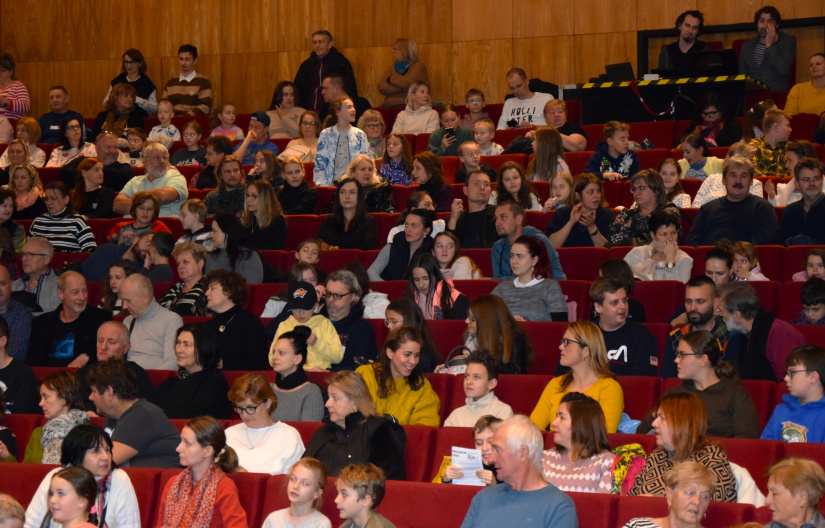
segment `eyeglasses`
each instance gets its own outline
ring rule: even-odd
[[[127,66],[132,66],[140,63],[140,61],[134,60],[123,60],[123,64]]]
[[[631,188],[631,193],[635,193],[642,192],[650,188],[649,186],[645,186],[641,185],[643,186],[638,186]]]
[[[22,252],[21,255],[22,258],[42,257],[46,257],[47,255],[46,254],[38,253],[26,252]]]
[[[243,196],[248,199],[257,199],[258,197],[258,195],[257,194],[253,194],[247,193]]]
[[[325,298],[329,299],[340,300],[344,297],[352,293],[353,292],[348,292],[343,294],[330,292],[331,291],[327,291],[323,296]]]
[[[66,130],[69,130],[76,131],[81,129],[81,126],[79,125],[70,125],[66,127]]]
[[[812,177],[808,177],[800,178],[800,182],[804,184],[812,183],[817,183],[822,180],[822,176],[814,176]]]
[[[382,128],[382,125],[379,123],[371,123],[365,125],[365,128],[369,128],[376,129]]]
[[[567,347],[572,343],[578,344],[579,346],[584,347],[588,346],[587,344],[571,339],[565,338],[560,339],[560,344],[565,347]]]
[[[256,413],[258,407],[264,403],[263,401],[256,405],[247,407],[243,407],[233,406],[233,410],[236,414],[241,415],[239,414],[245,413],[248,415],[252,415]]]
[[[302,122],[301,125],[304,126],[313,126],[317,125],[317,122],[313,121],[309,121],[305,122]]]
[[[678,352],[677,350],[676,354],[677,358],[681,360],[685,358],[683,357],[690,356],[697,356],[697,357],[702,355],[704,354],[696,353],[690,353]]]
[[[801,369],[797,370],[787,370],[785,374],[790,380],[792,380],[795,374],[805,372],[805,373],[812,372],[808,369]]]
[[[467,102],[473,104],[478,104],[483,102],[484,101],[480,98],[471,98],[473,99],[468,99]]]
[[[403,320],[395,319],[385,319],[384,322],[385,326],[389,328],[392,325],[397,325],[402,324],[405,322]]]
[[[718,110],[716,111],[704,111],[701,113],[702,117],[710,118],[714,118],[719,112]]]

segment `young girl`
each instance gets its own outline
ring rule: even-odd
[[[571,209],[574,204],[574,196],[572,191],[573,185],[573,180],[571,174],[567,172],[559,172],[550,181],[551,194],[549,198],[542,209],[543,212],[557,209],[561,206],[566,206]]]
[[[193,120],[186,123],[182,132],[182,140],[186,147],[178,150],[170,157],[170,164],[177,166],[187,165],[206,166],[205,150],[200,144],[200,140],[202,136],[202,129],[200,125],[197,121]]]
[[[102,285],[102,297],[98,307],[111,313],[117,316],[122,310],[122,302],[119,296],[120,287],[124,279],[137,272],[132,261],[124,259],[119,259],[110,266],[108,276]]]
[[[701,135],[693,133],[686,136],[680,146],[683,153],[684,158],[678,161],[684,178],[698,179],[703,182],[710,174],[722,174],[722,161],[710,154],[709,148],[704,138]]]
[[[742,127],[743,131],[742,141],[749,142],[763,135],[762,124],[765,113],[769,110],[777,108],[775,101],[771,99],[766,99],[756,104],[750,109],[745,114]]]
[[[458,125],[459,115],[457,108],[452,104],[449,103],[444,105],[441,111],[439,120],[442,126],[430,134],[427,150],[435,154],[440,157],[445,156],[459,156],[459,146],[465,142],[474,142],[474,137],[472,131]]]
[[[303,162],[296,156],[288,156],[283,161],[282,172],[285,184],[276,193],[285,215],[315,214],[317,198],[317,190],[314,185],[306,180]]]
[[[262,528],[331,528],[331,521],[318,510],[321,506],[323,490],[327,479],[326,466],[315,458],[308,457],[300,460],[291,467],[288,475],[287,492],[291,507],[276,511],[267,516]]]
[[[495,205],[508,200],[513,200],[521,204],[525,210],[534,210],[538,211],[542,210],[539,196],[525,175],[524,170],[517,162],[509,161],[503,164],[499,170],[498,185],[498,190],[492,191],[489,203]],[[552,196],[548,203],[552,202]]]
[[[324,128],[320,135],[315,160],[313,180],[316,185],[323,186],[330,186],[345,175],[350,161],[359,154],[372,155],[368,138],[364,132],[351,124],[355,121],[356,111],[353,101],[350,97],[341,97],[330,102],[330,108],[329,113],[324,122]]]
[[[244,135],[242,129],[234,125],[236,118],[236,109],[233,103],[229,102],[225,102],[215,108],[212,118],[212,123],[213,129],[210,136],[221,135],[233,139],[244,140]]]
[[[21,505],[11,496],[4,494],[0,494],[0,528],[23,528],[25,520],[25,512]]]
[[[658,165],[658,171],[663,180],[667,201],[675,205],[681,209],[691,207],[691,196],[681,187],[680,178],[682,173],[682,169],[679,163],[672,158],[667,158]]]
[[[397,133],[391,133],[387,140],[385,152],[381,160],[381,165],[379,169],[379,176],[394,185],[403,185],[408,186],[412,184],[412,169],[413,163],[412,150],[405,136]]]
[[[761,272],[755,247],[750,242],[738,241],[733,246],[733,272],[737,281],[769,281]]]
[[[466,319],[469,308],[469,301],[465,296],[444,279],[440,271],[440,264],[431,253],[421,253],[412,258],[409,267],[410,271],[408,287],[405,295],[415,301],[421,308],[426,319]]]
[[[311,329],[305,326],[299,325],[292,330],[281,335],[279,339],[273,344],[269,356],[269,362],[276,374],[275,380],[272,387],[280,404],[272,414],[272,419],[278,421],[300,421],[317,422],[322,420],[324,413],[324,401],[320,388],[315,384],[309,381],[303,368],[308,352],[307,340],[311,337]]]
[[[98,487],[93,474],[83,466],[71,466],[55,473],[50,483],[48,504],[54,522],[61,524],[63,528],[96,528],[97,516],[89,513],[94,505]]]
[[[469,280],[482,278],[482,272],[474,262],[469,257],[461,255],[461,251],[460,244],[456,236],[451,232],[444,231],[438,234],[434,239],[433,253],[440,266],[442,276],[448,280]]]
[[[570,170],[566,162],[561,136],[557,129],[550,127],[536,129],[534,133],[532,142],[535,155],[528,165],[527,172],[527,176],[530,181],[551,181],[556,173],[564,171],[569,173]]]
[[[792,281],[804,282],[813,277],[819,277],[825,279],[825,249],[821,248],[812,248],[807,254],[805,260],[805,270],[795,273],[792,277]]]

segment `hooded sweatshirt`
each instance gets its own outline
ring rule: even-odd
[[[798,399],[786,393],[783,397],[783,402],[776,407],[762,434],[760,439],[782,440],[787,443],[796,442],[813,442],[820,443],[825,442],[825,398],[802,405]]]

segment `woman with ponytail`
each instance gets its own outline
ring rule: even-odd
[[[248,528],[247,516],[239,501],[237,486],[225,475],[238,471],[238,458],[234,450],[226,444],[226,436],[219,422],[211,417],[198,417],[188,422],[181,432],[181,442],[177,448],[181,465],[187,468],[166,483],[161,499],[156,526],[166,528]]]

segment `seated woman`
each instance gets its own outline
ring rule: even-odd
[[[775,186],[772,180],[767,180],[764,185],[765,196],[772,205],[782,207],[802,199],[802,195],[797,188],[796,178],[793,177],[796,164],[803,158],[808,157],[818,159],[818,154],[816,149],[811,142],[804,140],[788,141],[785,146],[785,154],[786,166],[791,177],[787,183],[779,183]]]
[[[336,191],[333,197],[332,213],[323,221],[317,235],[324,243],[324,249],[360,249],[365,251],[375,249],[378,241],[378,229],[374,218],[368,215],[365,196],[365,190],[357,180],[351,179],[344,179],[336,184]]]
[[[392,133],[409,134],[416,134],[432,132],[438,128],[439,117],[437,112],[432,109],[429,83],[425,81],[419,81],[410,85],[407,91],[406,102],[406,108],[397,116],[392,129]]]
[[[178,245],[173,249],[172,253],[178,268],[178,276],[180,281],[173,285],[158,301],[161,306],[184,317],[205,316],[210,314],[207,304],[207,300],[205,292],[207,288],[203,281],[206,252],[202,246],[191,242],[185,242]]]
[[[401,232],[405,231],[406,216],[415,209],[425,209],[435,214],[435,206],[430,195],[423,191],[417,191],[410,194],[405,204],[405,208],[398,220],[398,224],[389,231],[387,238],[387,243],[391,243],[395,235]],[[433,229],[429,236],[434,237],[438,234],[445,231],[446,223],[444,219],[435,219],[433,222]]]
[[[103,101],[103,106],[107,106],[111,96],[113,88],[122,83],[127,83],[134,87],[136,91],[136,95],[135,104],[145,111],[148,114],[157,114],[157,90],[155,85],[146,74],[147,66],[141,51],[136,49],[128,49],[122,56],[121,73],[111,80],[108,92]]]
[[[392,133],[386,140],[386,149],[381,159],[379,170],[379,176],[393,185],[401,185],[408,186],[412,185],[413,179],[412,175],[413,165],[412,149],[404,134]]]
[[[181,442],[177,449],[180,454],[180,463],[185,469],[166,483],[160,496],[157,525],[169,528],[195,528],[205,526],[228,528],[248,528],[247,516],[239,501],[238,490],[232,479],[226,475],[238,471],[238,457],[233,448],[227,445],[225,432],[219,422],[212,417],[202,416],[189,421],[181,432]]]
[[[711,278],[714,282],[717,288],[723,284],[729,282],[736,280],[733,270],[733,245],[728,239],[722,239],[712,248],[706,253],[705,260],[705,275]]]
[[[454,196],[454,191],[452,185],[444,181],[444,175],[441,163],[436,155],[430,152],[422,152],[414,156],[412,174],[413,182],[418,186],[418,190],[425,192],[429,195],[435,205],[435,212],[450,212]]]
[[[568,315],[566,302],[558,281],[545,278],[551,276],[549,259],[546,248],[534,237],[523,235],[512,244],[510,259],[510,266],[516,278],[500,282],[493,290],[492,294],[500,297],[517,320],[536,321],[568,321]]]
[[[275,154],[268,150],[259,150],[254,156],[253,167],[246,176],[246,181],[248,184],[256,180],[268,181],[275,191],[284,185],[284,180],[281,174],[281,166]]]
[[[564,150],[560,133],[553,127],[539,127],[533,134],[533,148],[535,155],[529,163],[525,176],[531,181],[551,181],[556,173],[563,172],[571,173],[564,155]]]
[[[10,142],[2,155],[7,157],[7,165],[0,169],[0,184],[5,185],[10,183],[10,177],[9,170],[12,170],[15,166],[30,163],[28,154],[29,150],[29,146],[23,141],[18,138]]]
[[[299,136],[299,124],[301,115],[305,112],[305,109],[299,106],[298,95],[295,85],[289,81],[280,81],[275,88],[269,110],[265,113],[270,117],[269,138],[274,139],[286,138],[291,139]]]
[[[405,461],[406,436],[401,426],[394,420],[379,413],[374,403],[369,390],[361,374],[350,371],[343,371],[333,375],[329,380],[328,392],[329,397],[325,405],[330,415],[323,420],[324,424],[315,432],[307,445],[304,455],[318,459],[326,465],[330,476],[336,476],[349,464],[373,463],[383,470],[387,479],[396,480],[406,480]]]
[[[391,332],[402,326],[409,326],[418,331],[421,336],[421,344],[419,366],[420,370],[426,373],[433,372],[435,368],[442,360],[438,353],[430,331],[420,307],[411,299],[407,297],[402,297],[389,303],[386,309],[384,323],[387,328]]]
[[[282,171],[285,182],[283,186],[277,190],[277,196],[284,215],[315,214],[317,199],[317,190],[313,184],[305,179],[304,167],[301,159],[295,156],[284,157]]]
[[[112,456],[113,443],[110,437],[99,425],[88,423],[75,426],[69,431],[63,441],[59,463],[64,467],[80,466],[91,472],[98,484],[96,497],[93,502],[97,505],[105,504],[103,523],[110,527],[140,526],[139,506],[131,480],[124,470],[114,467]],[[49,509],[49,485],[52,478],[61,468],[56,468],[47,473],[29,503],[26,513],[26,528],[43,527],[56,528],[60,525],[53,521],[45,522]]]
[[[241,222],[244,228],[249,245],[256,250],[282,250],[286,241],[287,225],[280,203],[271,184],[267,180],[253,180],[246,189],[244,207],[241,217]]]
[[[77,213],[87,218],[112,218],[113,214],[112,208],[116,193],[109,188],[102,185],[104,180],[103,163],[97,158],[91,157],[81,161],[77,169],[77,183],[71,192],[72,206]]]
[[[386,71],[378,81],[378,91],[385,96],[382,106],[394,106],[403,105],[410,86],[416,82],[428,80],[427,68],[420,61],[416,42],[411,39],[397,38],[392,50],[395,61],[393,66]]]
[[[15,205],[14,212],[12,216],[13,220],[26,220],[33,219],[48,212],[45,203],[42,198],[43,187],[36,168],[32,165],[26,164],[16,166],[12,169],[10,187],[14,191],[15,199]]]
[[[648,455],[647,460],[628,495],[633,496],[643,495],[664,496],[668,493],[664,476],[678,463],[689,460],[700,463],[713,473],[716,478],[717,484],[710,500],[730,502],[736,502],[736,483],[726,454],[723,448],[717,444],[709,443],[707,439],[707,414],[702,400],[692,393],[676,393],[662,396],[657,403],[653,411],[656,417],[652,424],[655,431],[657,448]]]
[[[613,465],[617,457],[610,449],[605,416],[599,403],[591,397],[578,392],[569,392],[562,397],[552,424],[554,447],[543,452],[542,461],[542,471],[545,481],[566,492],[577,492],[611,494],[613,487]]]
[[[542,211],[542,207],[539,196],[528,179],[521,165],[516,162],[508,161],[503,164],[499,170],[498,185],[497,190],[493,191],[490,198],[489,204],[496,205],[509,200],[513,200],[520,204],[525,210]],[[568,173],[559,173],[566,174],[567,180],[571,180]]]
[[[414,258],[421,254],[431,252],[433,247],[433,240],[430,236],[432,229],[432,213],[424,209],[414,209],[406,215],[404,231],[396,233],[391,242],[383,247],[368,271],[371,280],[375,281],[392,280],[404,280],[409,278],[409,265]]]
[[[131,260],[123,259],[118,259],[110,266],[108,276],[102,283],[102,291],[101,300],[98,307],[114,315],[118,315],[123,311],[122,302],[119,294],[121,284],[125,278],[138,272]]]
[[[82,398],[82,389],[74,373],[68,370],[61,370],[48,375],[42,380],[39,391],[40,395],[40,405],[47,423],[33,430],[25,452],[24,461],[30,463],[59,464],[61,455],[61,448],[64,438],[74,426],[88,422],[89,418],[85,411]]]
[[[112,133],[119,138],[118,142],[121,147],[127,146],[125,139],[127,130],[133,128],[143,128],[143,119],[149,116],[146,111],[136,105],[137,92],[133,86],[125,82],[113,86],[105,110],[98,114],[89,136],[92,141],[102,132]]]
[[[26,240],[26,235],[24,227],[12,219],[15,211],[15,193],[10,187],[0,187],[0,228],[5,229],[8,234],[15,252],[20,253]]]
[[[701,463],[692,461],[684,461],[673,466],[662,478],[664,489],[663,495],[667,498],[668,508],[668,513],[666,517],[654,518],[644,517],[631,519],[621,528],[660,528],[671,527],[692,528],[702,528],[702,522],[705,518],[708,505],[719,489],[720,484],[714,472]]]
[[[223,269],[218,269],[210,272],[202,281],[206,286],[207,308],[216,314],[206,324],[215,334],[217,350],[222,362],[221,368],[226,371],[260,371],[267,368],[267,340],[262,323],[258,317],[243,308],[248,294],[247,285],[240,273]]]
[[[211,216],[224,213],[239,215],[243,212],[247,187],[240,159],[233,155],[223,157],[217,166],[216,171],[219,177],[219,184],[218,188],[209,192],[203,200],[207,208],[207,214]]]
[[[107,235],[108,242],[120,245],[131,245],[136,237],[144,233],[171,232],[165,223],[159,220],[160,203],[154,195],[147,191],[141,191],[133,194],[130,212],[132,219],[116,223]]]
[[[199,122],[192,120],[186,123],[181,131],[181,135],[185,148],[180,148],[171,155],[169,163],[175,166],[191,165],[202,166],[206,166],[206,150],[201,146],[200,142],[203,132]]]
[[[471,280],[483,278],[482,272],[472,259],[467,256],[461,255],[461,249],[460,244],[457,238],[452,232],[443,231],[435,236],[433,246],[432,252],[439,264],[441,274],[444,279],[449,280]]]
[[[773,464],[767,471],[768,482],[767,487],[769,491],[766,504],[771,511],[772,522],[770,526],[801,528],[808,526],[820,526],[825,525],[825,518],[822,513],[818,511],[817,506],[822,497],[825,490],[825,470],[816,462],[807,458],[795,457],[788,457]]]
[[[356,111],[352,99],[348,97],[340,97],[329,103],[329,114],[325,120],[323,129],[320,135],[314,164],[313,182],[320,186],[329,186],[344,176],[349,162],[360,153],[371,156],[371,152],[368,139],[363,131],[351,125],[355,120]],[[348,147],[339,149],[337,145],[345,141]]]
[[[683,188],[680,181],[683,173],[682,168],[678,162],[672,158],[667,158],[661,161],[657,169],[663,181],[667,201],[673,204],[680,209],[691,208],[691,197]]]
[[[699,136],[712,146],[723,147],[729,146],[738,141],[742,136],[742,129],[734,117],[728,112],[722,99],[717,93],[709,92],[695,105],[691,121],[681,135],[681,143],[688,135],[695,134]]]
[[[644,281],[651,280],[676,280],[687,283],[691,276],[693,259],[678,247],[678,227],[681,223],[681,218],[663,210],[656,210],[650,215],[649,224],[651,243],[643,246],[637,246],[625,255],[624,260],[630,265],[635,279]]]
[[[439,120],[441,127],[433,131],[430,135],[427,150],[440,157],[445,156],[460,156],[459,148],[462,143],[474,141],[473,131],[460,126],[458,126],[459,116],[459,112],[455,105],[448,103],[439,108]]]
[[[37,120],[27,116],[19,119],[16,125],[16,139],[28,148],[28,154],[24,161],[30,163],[36,167],[43,167],[46,162],[45,152],[36,145],[40,138],[41,134],[41,129]],[[0,167],[5,168],[20,162],[15,162],[10,158],[10,154],[7,149],[0,157]]]
[[[703,181],[711,174],[717,174],[722,173],[722,162],[710,153],[708,145],[703,137],[696,133],[685,136],[680,145],[684,157],[678,161],[682,174],[682,178],[689,179],[696,179]]]
[[[602,180],[593,174],[585,173],[580,175],[575,179],[571,194],[574,206],[570,207],[563,205],[558,208],[552,217],[547,230],[547,234],[554,247],[603,247],[608,244],[607,236],[611,226],[615,220],[615,215],[609,206],[604,196]]]
[[[572,392],[581,393],[594,399],[601,407],[606,421],[607,433],[613,433],[617,431],[624,408],[624,400],[622,388],[609,368],[606,349],[601,331],[597,325],[588,321],[576,321],[569,324],[559,346],[560,354],[559,365],[569,370],[565,373],[552,379],[545,388],[531,415],[531,420],[543,431],[555,418],[559,410],[559,405],[565,395]]]
[[[309,381],[303,367],[308,354],[307,341],[311,336],[311,329],[305,326],[299,325],[291,331],[281,334],[270,350],[269,361],[276,375],[272,388],[277,397],[278,407],[271,415],[273,420],[318,422],[322,420],[324,415],[324,401],[320,387]]]
[[[387,140],[384,137],[385,125],[383,117],[378,110],[370,109],[365,111],[358,120],[357,127],[365,132],[370,144],[371,154],[374,159],[380,159],[386,154],[386,144]]]
[[[176,331],[175,351],[178,370],[177,375],[160,383],[152,395],[152,402],[162,409],[169,418],[187,418],[206,415],[219,419],[228,419],[231,414],[230,405],[226,395],[229,389],[226,379],[219,369],[221,359],[218,353],[215,333],[205,324],[201,323],[186,323]]]
[[[285,160],[290,157],[296,157],[302,162],[314,162],[317,152],[318,143],[321,130],[321,122],[320,118],[316,112],[311,110],[306,110],[301,115],[299,121],[300,128],[298,136],[289,142],[278,158]]]
[[[228,395],[234,411],[240,418],[242,423],[226,428],[227,445],[231,446],[237,454],[240,467],[247,472],[277,474],[286,474],[291,466],[303,456],[304,448],[300,433],[291,426],[272,418],[278,412],[279,400],[262,373],[245,373],[234,381]]]
[[[372,158],[362,154],[355,156],[348,166],[346,175],[343,179],[353,179],[358,181],[364,190],[367,212],[372,213],[378,213],[383,212],[393,214],[395,211],[392,194],[392,189],[390,183],[384,180],[379,176]]]
[[[526,374],[528,366],[532,365],[534,358],[532,347],[526,333],[518,324],[502,300],[494,295],[483,295],[471,300],[466,321],[467,325],[464,335],[464,344],[470,351],[481,350],[487,350],[497,361],[499,374]]]
[[[245,280],[249,284],[260,284],[263,280],[263,263],[259,254],[250,247],[246,241],[245,232],[241,223],[237,216],[230,214],[219,214],[214,217],[212,224],[212,240],[213,250],[207,253],[205,269],[206,273],[216,270],[226,270],[237,271]]]
[[[422,309],[425,319],[466,319],[468,314],[469,302],[467,298],[446,280],[441,275],[439,263],[431,253],[420,253],[412,258],[409,264],[409,274],[408,285],[405,295],[415,301]]]
[[[62,182],[55,181],[48,184],[45,191],[45,202],[48,213],[34,219],[29,229],[30,237],[40,236],[49,240],[55,252],[91,252],[97,248],[93,233],[83,217],[74,213],[70,197]]]
[[[648,244],[650,240],[650,230],[648,224],[651,213],[656,210],[663,210],[680,217],[680,211],[674,204],[668,203],[664,186],[661,176],[655,171],[651,169],[644,169],[632,176],[628,182],[635,201],[635,206],[631,208],[622,210],[616,217],[608,232],[607,239],[611,246],[638,246]],[[681,239],[681,224],[678,230]]]
[[[60,146],[56,148],[52,151],[46,167],[61,167],[71,161],[78,157],[96,157],[97,155],[95,146],[93,142],[87,142],[83,139],[86,134],[85,124],[82,120],[70,117],[61,122],[59,133],[59,140]],[[142,128],[142,120],[140,125]]]
[[[422,339],[418,331],[410,327],[403,326],[390,333],[376,363],[359,367],[355,371],[362,376],[379,413],[392,415],[401,425],[424,425],[438,427],[440,423],[439,411],[440,401],[429,381],[418,368]]]
[[[709,436],[727,438],[756,438],[760,437],[759,419],[753,402],[749,394],[739,381],[735,370],[730,363],[722,360],[722,352],[715,336],[707,331],[700,330],[684,334],[679,342],[675,361],[682,384],[668,391],[668,393],[693,393],[701,399],[707,412],[707,432]],[[651,413],[637,429],[637,433],[648,434],[653,428],[652,423],[655,418]]]
[[[755,246],[748,242],[740,241],[733,244],[732,248],[733,258],[733,268],[734,280],[739,281],[769,281],[769,278],[762,274]]]

